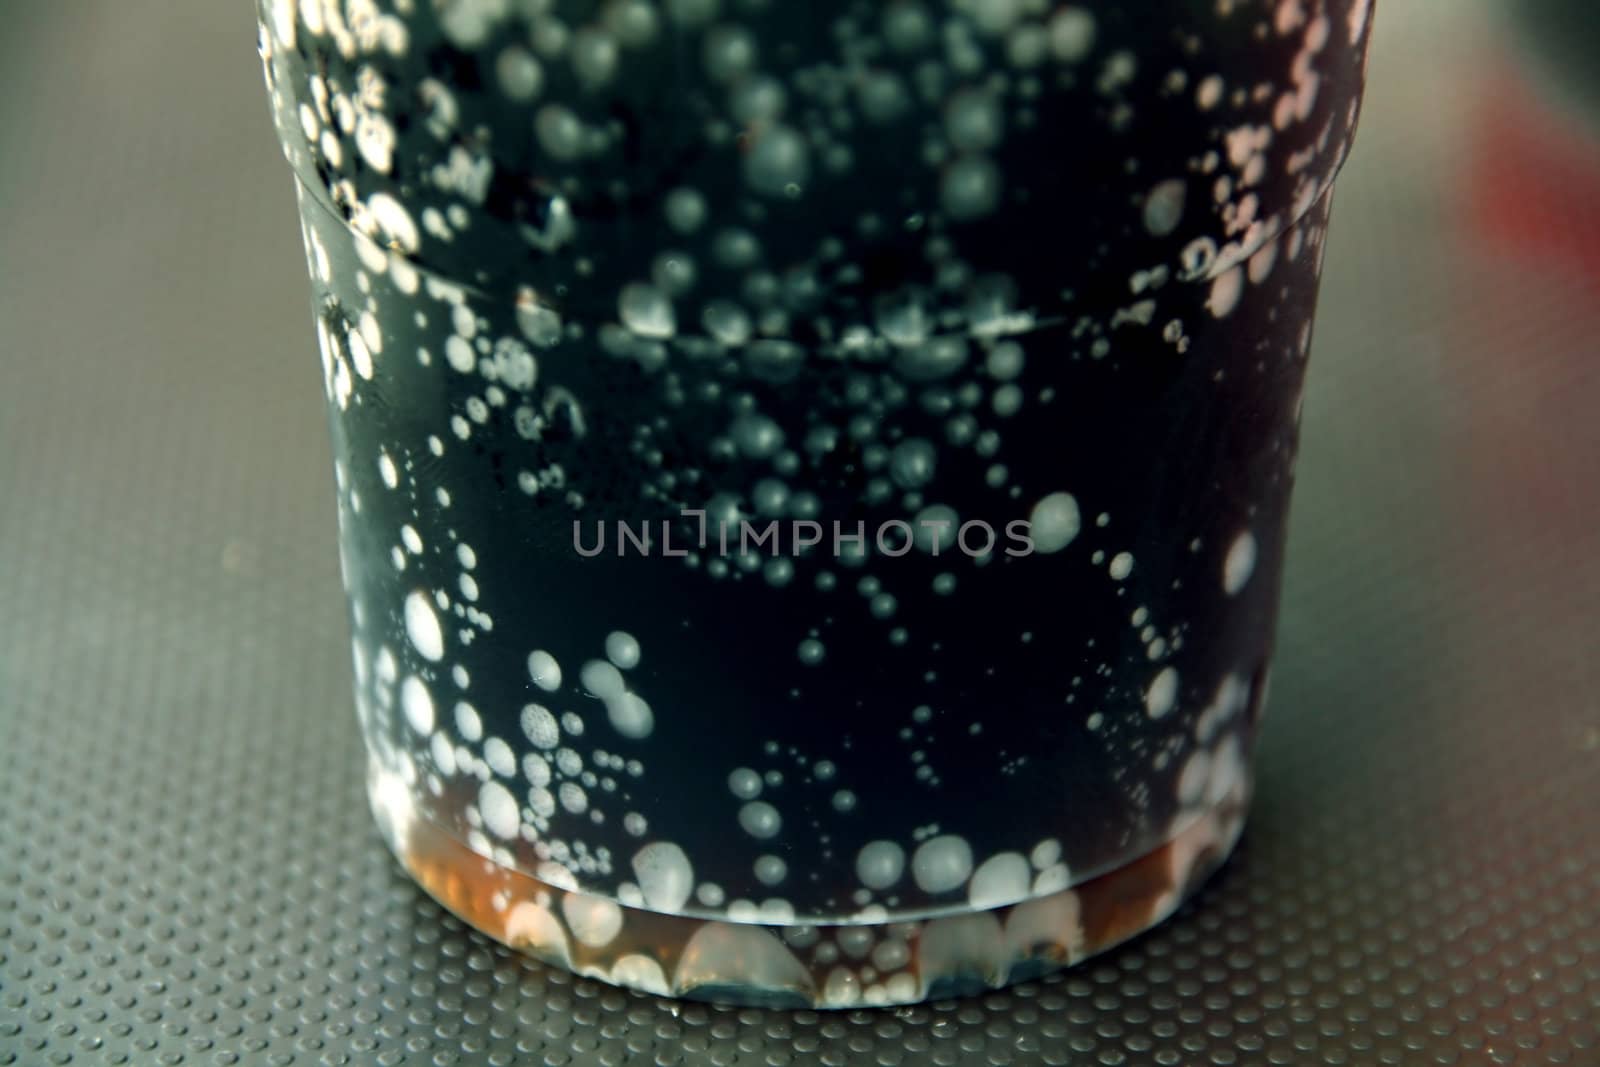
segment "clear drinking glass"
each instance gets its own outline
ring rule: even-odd
[[[748,1002],[839,1007],[907,1002],[997,986],[1081,959],[1159,922],[1223,859],[1239,835],[1250,792],[1250,756],[1267,680],[1302,385],[1332,184],[1356,123],[1370,10],[1366,0],[1103,0],[262,0],[260,43],[280,137],[296,177],[336,465],[340,543],[371,802],[389,846],[426,890],[483,932],[558,965],[644,991]]]

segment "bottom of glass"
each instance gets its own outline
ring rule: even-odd
[[[406,785],[372,760],[368,776],[369,800],[383,836],[406,870],[440,904],[491,938],[554,966],[641,992],[745,1006],[835,1009],[903,1004],[968,995],[1039,977],[1122,943],[1165,919],[1226,859],[1240,836],[1248,806],[1249,778],[1244,776],[1218,803],[1188,817],[1182,830],[1163,845],[1115,869],[1050,895],[982,911],[955,912],[878,924],[769,924],[725,921],[647,911],[584,892],[565,889],[496,863],[416,813]]]

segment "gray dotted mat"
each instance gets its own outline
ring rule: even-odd
[[[157,20],[147,4],[19,4],[0,39],[8,86],[0,105],[0,758],[0,1064],[1480,1064],[1600,1064],[1600,500],[1592,469],[1600,450],[1600,268],[1600,128],[1479,4],[1419,0],[1381,5],[1364,131],[1339,190],[1313,367],[1280,641],[1254,815],[1238,855],[1170,923],[1061,977],[972,1000],[840,1014],[722,1009],[627,994],[520,959],[466,929],[410,884],[381,843],[365,809],[334,541],[333,500],[292,194],[268,124],[249,4],[188,1]]]

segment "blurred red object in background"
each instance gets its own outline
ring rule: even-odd
[[[1536,85],[1523,65],[1504,55],[1495,57],[1480,85],[1476,121],[1469,147],[1467,189],[1470,233],[1527,265],[1555,271],[1578,269],[1584,279],[1600,289],[1600,116],[1582,116],[1556,105]]]
[[[1539,54],[1507,49],[1502,46],[1481,56],[1484,75],[1475,86],[1459,199],[1464,252],[1454,271],[1456,314],[1448,330],[1460,332],[1444,351],[1477,351],[1482,341],[1471,334],[1485,323],[1516,324],[1514,331],[1497,333],[1494,359],[1457,367],[1461,422],[1455,447],[1465,470],[1469,512],[1498,546],[1494,561],[1486,561],[1484,582],[1515,585],[1526,578],[1526,569],[1585,545],[1600,549],[1600,498],[1590,488],[1600,457],[1600,227],[1600,115],[1584,113],[1576,100],[1564,100]],[[1567,621],[1591,642],[1600,622],[1579,613]]]

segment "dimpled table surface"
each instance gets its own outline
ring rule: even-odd
[[[1273,1064],[1600,1064],[1600,482],[1600,360],[1600,105],[1539,35],[1476,3],[1410,0],[1381,6],[1362,136],[1339,187],[1309,394],[1280,640],[1254,816],[1238,854],[1170,923],[1063,976],[970,1000],[837,1014],[724,1009],[628,994],[521,959],[462,927],[404,878],[367,816],[334,542],[333,498],[291,187],[269,127],[249,4],[189,1],[154,19],[149,4],[16,4],[0,37],[7,87],[0,103],[0,908],[0,1064]]]

